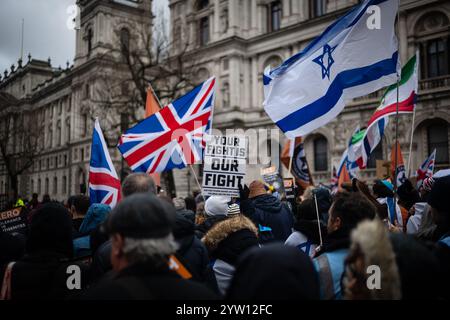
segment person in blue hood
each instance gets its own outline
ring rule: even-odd
[[[110,206],[103,204],[92,204],[89,208],[79,230],[79,233],[81,236],[73,240],[74,250],[74,257],[77,258],[85,256],[91,255],[91,234],[97,230],[100,226],[106,219],[111,210]]]
[[[294,218],[292,213],[288,206],[277,198],[266,193],[265,187],[262,181],[254,180],[249,187],[240,185],[239,188],[240,189],[241,211],[255,223],[259,231],[259,242],[263,244],[268,242],[279,241],[285,242],[292,232],[294,223]]]

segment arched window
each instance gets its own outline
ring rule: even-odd
[[[128,29],[124,28],[123,27],[120,31],[120,39],[121,51],[123,55],[124,56],[128,56],[130,43],[130,33]]]
[[[432,124],[427,127],[428,153],[430,154],[436,148],[436,157],[435,164],[449,164],[449,146],[448,135],[448,124],[444,121],[438,122]]]
[[[281,26],[282,8],[281,2],[279,1],[275,1],[269,4],[269,8],[268,31],[271,32],[279,30]]]
[[[49,194],[49,179],[47,178],[45,178],[45,187],[44,191],[45,189],[45,194]]]
[[[450,74],[450,56],[449,52],[450,46],[450,35],[448,31],[450,24],[448,17],[443,13],[438,11],[434,11],[426,14],[420,18],[415,27],[415,37],[417,40],[417,44],[420,49],[421,71],[421,75],[423,79],[438,77]]]
[[[57,177],[54,177],[53,180],[53,192],[52,192],[53,194],[57,194],[58,190],[58,182]]]
[[[206,45],[209,41],[209,19],[208,17],[204,17],[200,19],[199,24],[199,42],[200,46],[202,46]]]
[[[65,176],[63,176],[62,181],[62,192],[64,196],[67,192],[67,177]]]
[[[264,69],[269,66],[272,68],[270,69],[272,69],[279,66],[282,62],[282,59],[278,56],[270,56],[265,62],[263,66]]]
[[[326,138],[322,136],[318,136],[314,141],[314,167],[315,171],[327,171],[328,169],[328,144]]]

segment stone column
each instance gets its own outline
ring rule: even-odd
[[[257,8],[258,8],[257,4],[257,0],[251,0],[251,31],[252,29],[251,33],[252,35],[256,33],[257,31],[258,26],[257,19],[258,21]]]
[[[240,58],[237,56],[233,56],[231,57],[230,58],[230,85],[229,83],[230,91],[230,105],[232,108],[236,107],[240,107]]]
[[[282,27],[288,25],[289,23],[291,13],[290,10],[290,1],[292,0],[282,0],[282,16],[281,25]]]
[[[406,17],[404,14],[400,14],[399,27],[399,36],[398,34],[399,40],[398,38],[399,43],[400,57],[402,64],[403,65],[408,59],[409,58],[408,53],[408,45],[407,40],[408,42],[407,32],[406,21]]]
[[[220,0],[214,0],[214,27],[213,40],[218,40],[220,36]]]
[[[239,14],[238,9],[238,5],[237,1],[239,0],[230,0],[228,1],[229,9],[228,7],[229,21],[229,27],[231,34],[231,35],[235,35],[237,31],[238,27],[238,18]]]
[[[252,79],[251,102],[251,107],[259,107],[258,104],[258,58],[255,54],[255,56],[253,56],[251,60],[251,64],[252,72],[251,71]]]

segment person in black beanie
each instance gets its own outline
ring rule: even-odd
[[[214,294],[199,283],[184,279],[174,266],[177,262],[172,259],[177,247],[172,231],[175,220],[175,208],[168,203],[149,193],[138,193],[130,196],[121,201],[113,210],[109,216],[106,224],[106,228],[111,240],[111,261],[115,276],[111,279],[100,281],[89,289],[81,298],[87,300],[190,300],[215,298]]]
[[[41,206],[36,212],[32,218],[26,243],[25,256],[13,264],[11,268],[10,286],[10,295],[8,299],[16,300],[45,299],[64,299],[77,292],[77,290],[70,290],[67,286],[67,280],[70,274],[66,273],[69,265],[74,264],[69,261],[72,257],[73,253],[72,238],[72,222],[69,214],[66,208],[59,203],[51,202]],[[83,285],[84,270],[79,264],[81,275],[80,284]]]
[[[229,300],[319,300],[319,278],[310,259],[306,254],[295,248],[278,244],[270,244],[260,248],[254,248],[247,251],[238,261],[236,270],[226,297]]]
[[[315,250],[320,243],[319,226],[323,238],[325,238],[327,233],[326,226],[317,220],[317,214],[315,206],[315,201],[312,199],[306,199],[297,206],[296,216],[296,220],[294,224],[294,231],[285,242],[286,245],[292,246],[304,252],[309,256],[313,257],[315,253]]]
[[[435,234],[438,240],[435,246],[434,253],[438,259],[441,267],[442,282],[441,280],[442,295],[447,299],[450,299],[450,294],[448,288],[450,288],[450,275],[448,271],[450,268],[450,191],[450,176],[440,178],[436,179],[428,196],[428,203],[431,208],[431,213],[433,221],[436,225]]]

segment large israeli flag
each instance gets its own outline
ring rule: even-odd
[[[334,119],[342,110],[347,102],[356,97],[365,95],[392,84],[397,81],[397,72],[400,73],[400,62],[398,58],[398,47],[394,29],[394,24],[399,4],[398,0],[366,0],[361,4],[353,9],[326,29],[322,34],[311,42],[304,50],[285,61],[278,67],[272,70],[266,69],[264,73],[264,92],[265,96],[264,107],[267,114],[280,128],[291,139],[297,136],[303,136]]]

